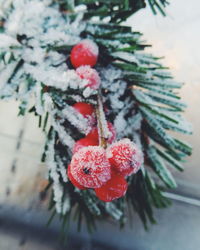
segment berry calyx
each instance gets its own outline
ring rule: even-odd
[[[75,143],[72,151],[73,153],[74,154],[84,147],[91,146],[97,146],[99,145],[98,140],[94,139],[96,138],[91,138],[86,136],[86,137],[79,140]]]
[[[101,200],[105,202],[110,202],[123,196],[124,196],[127,190],[128,185],[125,179],[121,175],[117,174],[114,172],[112,172],[111,179],[107,181],[104,185],[99,188],[96,188],[95,191],[97,197]]]
[[[88,146],[90,147],[85,147],[81,149],[76,153],[73,155],[71,163],[70,162],[71,168],[71,173],[74,179],[81,185],[88,188],[97,188],[101,186],[111,178],[111,167],[107,158],[105,150],[102,147],[98,146]]]
[[[128,139],[126,138],[114,143],[107,148],[107,156],[111,165],[112,165],[113,169],[118,172],[125,177],[136,173],[140,168],[142,164],[142,155],[140,151],[136,145]]]
[[[96,64],[98,56],[99,50],[98,52],[98,47],[93,41],[86,39],[84,40],[83,40],[72,48],[71,54],[70,57],[71,62],[74,67],[77,68],[81,66],[88,65],[92,67]]]
[[[76,72],[81,79],[85,79],[89,82],[88,83],[86,86],[96,90],[97,89],[99,88],[101,82],[98,72],[94,69],[89,66],[82,66],[78,68],[77,67]]]
[[[83,102],[77,102],[79,103],[75,103],[73,106],[77,112],[78,111],[81,114],[86,118],[89,116],[92,116],[94,114],[95,110],[93,106],[93,105]]]
[[[78,183],[73,177],[71,173],[71,167],[72,166],[68,165],[67,172],[68,177],[72,184],[76,187],[82,190],[86,189],[86,188]]]
[[[116,139],[116,131],[112,123],[110,122],[108,122],[107,125],[110,132],[110,135],[107,141],[108,141],[109,144],[113,143]],[[90,138],[92,138],[99,141],[98,129],[99,128],[95,127],[88,133],[87,137]]]

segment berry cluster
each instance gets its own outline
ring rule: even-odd
[[[141,153],[133,142],[126,138],[119,141],[115,142],[110,145],[105,149],[100,146],[92,146],[88,144],[84,146],[82,144],[82,148],[76,151],[73,156],[70,164],[68,167],[68,176],[73,185],[80,189],[93,188],[96,194],[99,199],[105,202],[109,202],[113,200],[121,197],[125,195],[128,186],[125,178],[132,174],[135,174],[139,169],[141,167],[142,161]]]
[[[93,105],[84,102],[80,102],[73,105],[74,109],[86,118],[91,126],[90,132],[86,136],[75,143],[73,150],[73,156],[70,165],[68,166],[67,173],[70,180],[75,187],[82,189],[93,188],[97,197],[104,202],[109,202],[125,195],[128,185],[125,178],[130,175],[136,173],[139,169],[142,163],[142,158],[141,153],[133,142],[126,138],[116,142],[116,131],[112,123],[108,122],[107,127],[110,133],[109,137],[106,141],[107,148],[101,146],[100,141],[101,133],[98,128],[95,113],[95,109]],[[98,46],[89,40],[84,40],[72,48],[70,57],[72,65],[76,68],[76,71],[80,78],[88,80],[88,87],[95,89],[99,88],[101,81],[99,76],[96,70],[92,68],[97,62],[98,54]]]

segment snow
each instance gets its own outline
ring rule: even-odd
[[[114,203],[108,202],[105,204],[105,208],[107,212],[108,214],[109,212],[110,216],[111,216],[116,220],[120,220],[123,214],[122,213],[117,207]]]
[[[36,111],[39,115],[43,115],[44,114],[44,110],[42,98],[42,87],[40,83],[41,82],[37,82],[36,84],[35,93],[36,101],[35,105],[36,107]]]
[[[63,192],[63,188],[59,180],[59,175],[57,171],[57,164],[55,161],[54,156],[55,158],[54,144],[55,134],[52,139],[52,140],[49,141],[48,145],[48,149],[46,153],[46,162],[49,170],[49,174],[51,178],[53,181],[53,190],[55,205],[57,213],[61,213],[62,211],[62,202]]]
[[[116,116],[114,121],[114,125],[117,131],[117,135],[120,135],[126,133],[127,122],[124,118],[124,110],[123,110],[119,112],[117,116]]]
[[[79,129],[79,131],[85,134],[87,134],[90,130],[91,129],[88,125],[88,119],[83,117],[83,116],[72,107],[66,104],[65,108],[60,112],[61,116],[62,117],[66,119],[75,127]]]
[[[50,66],[46,69],[44,64],[36,66],[35,66],[28,64],[24,64],[24,69],[27,74],[31,74],[38,82],[45,82],[46,86],[51,86],[55,88],[60,89],[63,91],[65,91],[69,88],[75,89],[79,88],[83,88],[87,82],[79,78],[76,73],[75,70],[67,70],[66,67],[64,71],[63,67],[54,67]]]
[[[83,96],[86,98],[91,97],[89,96],[97,94],[97,91],[92,89],[93,88],[87,87],[83,90]]]
[[[111,92],[109,98],[110,103],[113,110],[120,109],[122,109],[124,106],[124,102],[120,100],[120,98],[124,93],[127,87],[127,83],[121,79],[123,76],[122,71],[115,68],[111,66],[107,66],[109,67],[99,69],[100,73],[101,71],[102,87],[106,89],[107,89]]]
[[[139,61],[134,54],[126,53],[128,52],[122,52],[121,51],[117,52],[111,53],[112,56],[116,58],[125,60],[129,62],[136,63],[138,65],[140,65]]]
[[[72,149],[75,143],[74,139],[68,134],[64,128],[58,121],[54,120],[52,122],[53,128],[54,126],[55,132],[56,130],[59,136],[59,138],[63,144],[64,145],[65,145],[71,149]]]
[[[65,183],[68,182],[68,178],[66,172],[66,168],[63,163],[61,159],[57,154],[56,156],[56,160],[58,164],[59,168],[58,166],[58,169],[61,175],[63,180]]]
[[[94,69],[87,65],[86,66],[82,66],[77,68],[76,71],[76,72],[79,76],[81,79],[85,79],[89,82],[87,83],[89,84],[85,85],[93,89],[98,89],[100,85],[101,82],[98,72]]]
[[[48,93],[44,93],[43,96],[44,106],[44,110],[47,112],[52,112],[53,108],[54,110],[54,105],[52,99]]]
[[[0,48],[7,48],[5,47],[9,48],[11,46],[19,46],[20,48],[20,45],[16,39],[6,34],[2,34],[4,33],[0,34]]]
[[[11,63],[2,69],[1,68],[0,77],[1,81],[0,82],[0,92],[3,89],[10,77],[10,76],[13,72],[17,64],[18,63],[15,62]]]
[[[69,211],[71,207],[70,202],[70,198],[69,197],[65,197],[65,199],[63,203],[62,215],[63,214],[64,215]]]
[[[82,44],[86,50],[87,50],[92,54],[96,56],[98,56],[99,52],[98,46],[91,40],[87,39],[83,40],[82,40],[80,44]]]

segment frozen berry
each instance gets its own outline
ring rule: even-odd
[[[96,188],[95,191],[97,197],[101,200],[105,202],[110,202],[125,195],[128,186],[126,180],[120,175],[113,172],[112,171],[111,179],[102,186],[100,188]]]
[[[86,189],[85,188],[85,187],[79,184],[73,177],[71,173],[71,166],[69,165],[67,169],[67,174],[69,179],[74,186],[82,190]]]
[[[86,118],[89,116],[92,116],[93,115],[95,110],[93,106],[93,105],[83,102],[77,102],[79,103],[75,103],[73,106],[77,112],[78,111],[80,113]]]
[[[142,155],[140,151],[136,145],[128,139],[126,138],[114,143],[108,147],[107,152],[107,156],[110,162],[110,163],[114,169],[124,176],[128,176],[138,171],[142,164]]]
[[[82,66],[78,68],[77,67],[76,72],[81,79],[85,79],[89,82],[88,83],[86,86],[91,88],[94,89],[98,89],[100,85],[101,81],[99,75],[97,71],[89,66]]]
[[[70,58],[72,65],[76,68],[81,66],[88,65],[92,67],[96,64],[98,56],[99,50],[98,52],[98,47],[93,41],[89,40],[85,39],[87,40],[83,40],[79,43],[73,47],[71,53]]]
[[[81,148],[89,146],[95,146],[99,145],[98,140],[94,139],[96,138],[91,138],[86,136],[86,137],[81,139],[76,142],[73,148],[73,154],[74,154],[80,150]]]
[[[110,135],[108,139],[108,143],[110,144],[114,142],[116,138],[116,131],[113,125],[111,124],[113,123],[108,122],[107,125],[110,132]],[[99,140],[98,132],[98,128],[96,127],[94,127],[89,133],[87,136],[88,138],[92,138],[98,140]]]
[[[88,188],[96,188],[101,186],[111,178],[111,167],[107,158],[105,150],[102,147],[98,146],[88,146],[90,147],[85,147],[81,149],[76,153],[73,155],[71,163],[71,173],[75,180],[81,185]]]

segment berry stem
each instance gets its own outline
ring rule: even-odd
[[[99,145],[105,148],[107,147],[107,143],[108,135],[107,131],[104,126],[104,125],[107,126],[107,123],[105,115],[103,108],[103,106],[102,97],[100,92],[99,90],[97,97],[97,103],[96,112],[97,122],[99,137]]]

